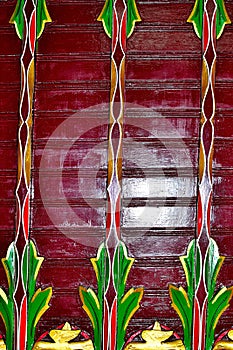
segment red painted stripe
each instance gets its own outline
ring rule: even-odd
[[[116,349],[116,345],[117,327],[117,298],[115,298],[112,306],[111,317],[111,335],[110,346],[110,350],[114,350]]]
[[[29,195],[28,193],[25,199],[23,215],[23,220],[25,236],[25,239],[28,240],[29,232]]]
[[[193,350],[198,350],[200,331],[200,310],[198,300],[195,296],[194,303],[194,309],[193,326]]]
[[[209,28],[208,15],[205,10],[204,14],[203,27],[203,50],[205,51],[207,47],[210,35]]]
[[[210,226],[211,210],[212,196],[212,192],[209,198],[208,206],[207,211],[207,224],[208,232],[210,235]]]
[[[109,318],[108,303],[105,297],[104,300],[104,310],[103,327],[103,350],[108,350],[108,345],[109,339],[108,335],[109,325]]]
[[[22,301],[21,311],[20,316],[20,324],[19,322],[20,330],[19,328],[20,337],[19,341],[20,345],[20,350],[26,350],[27,329],[27,298],[25,295]]]
[[[200,236],[201,232],[203,219],[202,206],[202,202],[200,192],[198,195],[198,219],[197,217],[198,223],[198,228],[197,226],[198,232],[198,236]]]
[[[126,39],[127,35],[126,31],[127,25],[126,27],[127,19],[127,15],[126,10],[123,15],[121,30],[121,42],[122,48],[125,53],[126,49]]]
[[[36,35],[36,11],[34,10],[31,17],[30,30],[29,28],[30,38],[30,46],[33,54],[35,49]]]
[[[201,341],[202,339],[201,344],[201,350],[205,350],[206,334],[206,323],[207,307],[207,299],[206,299],[203,306],[202,307],[202,323],[201,336],[202,334]]]
[[[116,202],[115,215],[115,222],[117,234],[120,240],[120,235],[121,221],[120,223],[121,219],[121,195],[119,195]]]
[[[118,40],[118,26],[117,17],[118,19],[116,11],[114,8],[113,13],[113,25],[112,42],[112,51],[116,50],[115,49],[116,44]]]

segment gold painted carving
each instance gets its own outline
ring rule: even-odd
[[[165,340],[167,340],[173,335],[173,331],[166,331],[162,330],[160,324],[156,321],[152,330],[144,330],[141,334],[141,336],[145,342],[132,342],[127,345],[125,349],[126,350],[159,350],[170,349],[168,350],[176,349],[181,350],[185,350],[184,344],[183,344],[182,340],[176,340],[168,342]]]
[[[72,330],[70,325],[67,321],[62,329],[58,329],[52,330],[48,333],[54,342],[38,341],[40,342],[35,343],[33,350],[83,350],[81,349],[88,350],[94,350],[93,344],[91,340],[87,340],[78,342],[70,342],[74,339],[80,334],[81,330]]]
[[[3,339],[0,339],[0,350],[6,350],[6,346]]]
[[[214,350],[233,350],[233,330],[232,330],[228,332],[228,336],[231,341],[221,341],[217,342],[213,349]]]

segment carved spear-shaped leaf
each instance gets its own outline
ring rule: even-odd
[[[138,11],[135,0],[128,0],[127,3],[127,37],[130,37],[134,30],[135,24],[136,22],[140,22],[141,20],[141,18]]]
[[[215,296],[214,295],[216,284],[217,277],[224,260],[224,257],[219,255],[218,247],[216,243],[213,239],[210,239],[209,247],[206,254],[205,267],[205,282],[207,287],[208,295],[207,317],[206,326],[206,350],[211,350],[214,342],[214,337],[215,329],[219,319],[224,311],[229,307],[229,301],[231,300],[233,293],[233,287],[227,288],[223,286]]]
[[[51,22],[52,22],[51,18],[48,12],[45,0],[37,0],[36,3],[36,29],[37,39],[40,37],[44,29],[46,23]],[[16,32],[20,39],[22,40],[23,38],[25,22],[25,16],[24,12],[25,0],[18,0],[13,14],[9,22],[15,25]]]
[[[103,310],[103,300],[104,292],[109,281],[109,258],[106,247],[103,242],[100,246],[98,250],[97,257],[91,259],[92,264],[95,271],[98,286],[98,290],[97,294],[90,288],[87,289],[81,286],[79,288],[79,292],[81,300],[83,304],[83,308],[89,317],[92,323],[94,332],[94,344],[95,350],[101,349],[102,339],[102,332]]]
[[[13,350],[14,326],[14,305],[13,296],[15,289],[15,284],[17,280],[16,272],[17,260],[17,256],[14,243],[11,243],[7,251],[6,258],[2,258],[2,263],[7,276],[8,284],[8,295],[4,292],[2,288],[0,288],[0,314],[3,320],[5,326],[6,332],[6,342],[7,350]]]
[[[193,10],[187,21],[193,24],[194,26],[195,31],[197,35],[201,40],[202,36],[203,26],[204,4],[204,0],[196,0]],[[220,38],[226,24],[230,24],[231,22],[228,15],[225,7],[224,0],[216,0],[217,7],[216,16],[216,35],[217,39]]]
[[[40,288],[35,292],[36,285],[36,281],[39,270],[44,259],[43,257],[38,257],[35,245],[31,240],[28,245],[25,247],[23,255],[23,267],[22,271],[24,287],[28,292],[28,303],[27,307],[28,309],[27,332],[27,338],[28,350],[32,349],[34,343],[36,326],[39,320],[44,313],[49,307],[49,302],[51,298],[52,294],[52,288],[50,287],[43,290]]]
[[[125,340],[126,329],[130,320],[134,314],[140,306],[140,302],[142,298],[143,294],[143,288],[132,288],[124,295],[128,275],[132,266],[134,259],[129,257],[128,256],[126,247],[124,243],[120,241],[117,247],[115,252],[113,264],[114,280],[114,285],[117,292],[117,315],[118,319],[117,330],[117,350],[122,350]]]
[[[101,12],[101,13],[97,19],[98,21],[102,21],[106,34],[111,38],[112,36],[112,26],[113,8],[113,0],[106,0],[105,4]]]
[[[111,39],[112,37],[113,15],[113,0],[106,0],[105,4],[97,20],[102,22],[106,33]],[[128,0],[127,3],[127,38],[130,37],[134,30],[135,24],[137,22],[141,21],[141,20],[136,4],[135,0]]]
[[[187,350],[191,350],[192,338],[192,322],[193,302],[195,290],[195,284],[199,284],[201,265],[201,258],[200,249],[198,245],[196,245],[196,240],[192,240],[188,248],[186,256],[180,257],[181,262],[185,272],[187,284],[187,293],[182,286],[178,288],[172,285],[169,285],[169,289],[170,295],[172,302],[172,306],[178,314],[181,320],[183,326],[184,332],[184,343]]]
[[[52,21],[47,9],[46,2],[45,0],[37,0],[36,17],[36,25],[37,39],[40,37],[43,32],[44,28],[46,23],[52,22]]]
[[[224,2],[224,0],[216,0],[217,6],[216,23],[216,33],[217,39],[220,37],[223,32],[224,28],[226,24],[230,24],[231,22],[226,10]]]

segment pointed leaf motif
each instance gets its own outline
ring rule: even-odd
[[[36,326],[39,320],[44,313],[49,307],[49,302],[51,298],[52,294],[52,288],[47,288],[44,290],[39,289],[35,292],[36,286],[36,281],[38,274],[39,270],[44,259],[43,257],[38,257],[35,245],[31,240],[28,244],[24,250],[22,260],[22,272],[24,288],[28,293],[28,306],[27,304],[28,311],[27,334],[27,338],[28,350],[32,349],[34,342]]]
[[[15,289],[15,285],[17,282],[17,277],[15,273],[17,264],[17,256],[14,243],[11,243],[8,249],[6,257],[2,259],[2,263],[7,276],[8,284],[8,296],[0,287],[0,314],[3,320],[5,326],[6,332],[6,342],[7,350],[13,350],[14,328],[14,304],[13,297]]]
[[[224,257],[219,255],[219,251],[216,242],[211,238],[206,255],[205,266],[205,282],[207,287],[208,295],[207,315],[206,326],[206,350],[211,350],[214,342],[214,337],[215,329],[219,319],[224,311],[229,307],[229,301],[231,300],[233,293],[233,287],[230,288],[222,287],[219,291],[214,297],[217,277],[224,260]]]
[[[40,37],[44,29],[46,23],[51,22],[53,22],[52,21],[48,12],[45,0],[37,0],[36,11],[36,29],[37,39]],[[17,0],[17,2],[16,7],[12,16],[10,20],[10,23],[14,24],[17,34],[21,40],[23,38],[24,28],[25,19],[24,16],[24,10],[25,0]]]
[[[117,247],[114,255],[113,264],[113,278],[114,286],[116,290],[117,294],[117,315],[118,319],[117,330],[117,350],[121,350],[125,342],[126,329],[130,320],[139,307],[139,304],[142,298],[143,294],[143,288],[131,288],[124,296],[128,275],[135,259],[128,256],[126,245],[121,241],[120,241]]]
[[[204,4],[204,0],[196,0],[193,10],[190,16],[187,21],[193,24],[194,26],[195,31],[197,35],[201,40],[202,36],[203,26]],[[220,38],[226,24],[230,24],[231,22],[228,15],[225,7],[224,0],[216,0],[217,5],[216,18],[216,35],[217,39]]]
[[[52,21],[47,9],[46,2],[45,0],[37,0],[36,17],[36,27],[37,39],[40,37],[43,32],[44,28],[46,23],[52,22]]]
[[[110,267],[109,258],[106,247],[105,246],[103,242],[99,247],[98,251],[97,256],[96,258],[92,258],[90,259],[92,264],[95,271],[96,276],[98,284],[98,296],[99,300],[102,300],[103,293],[107,286],[109,282],[110,274],[110,270],[109,272]]]
[[[16,32],[20,39],[24,38],[23,37],[24,27],[24,20],[25,22],[23,10],[25,4],[25,0],[18,0],[16,4],[16,7],[12,16],[9,22],[15,25]]]
[[[187,350],[191,350],[192,346],[192,332],[193,310],[195,290],[195,285],[199,284],[201,273],[201,255],[200,248],[195,239],[190,242],[187,251],[187,255],[180,257],[181,262],[185,273],[187,284],[187,292],[181,287],[178,288],[172,285],[169,285],[169,289],[170,295],[172,302],[172,306],[178,314],[181,320],[183,326],[184,334],[184,343]]]
[[[110,274],[110,265],[108,253],[106,247],[104,243],[102,243],[99,248],[96,258],[91,258],[91,262],[95,271],[96,276],[97,280],[98,289],[97,296],[91,288],[85,289],[87,288],[81,287],[79,289],[79,293],[83,304],[83,308],[86,312],[90,319],[92,323],[94,331],[94,345],[95,349],[101,349],[102,338],[102,334],[103,306],[104,293],[106,289],[109,282]]]
[[[217,39],[220,38],[220,37],[223,32],[224,28],[226,24],[230,24],[231,22],[228,15],[225,7],[224,0],[216,0],[217,5],[216,22],[216,33]]]
[[[101,13],[97,19],[98,21],[102,21],[106,34],[111,38],[112,38],[112,34],[113,16],[113,0],[106,0],[105,4]]]
[[[118,350],[122,349],[125,342],[125,336],[126,330],[130,320],[134,314],[138,309],[140,306],[140,302],[142,298],[143,294],[143,288],[131,288],[125,295],[118,303],[118,314],[117,335],[117,348]]]
[[[17,283],[17,279],[16,272],[17,271],[16,267],[18,263],[18,260],[15,248],[15,245],[13,241],[8,248],[6,258],[3,258],[2,261],[3,266],[7,277],[9,290],[9,295],[13,295],[15,288],[15,284]]]
[[[127,38],[129,38],[133,32],[134,31],[135,23],[141,21],[141,18],[138,11],[135,0],[128,0],[127,3]]]
[[[192,346],[192,336],[191,338],[192,330],[192,305],[193,301],[191,299],[191,303],[185,290],[181,287],[178,288],[172,285],[169,285],[169,291],[172,302],[172,306],[178,314],[181,320],[183,326],[184,334],[184,344],[186,348],[186,350],[191,350]]]
[[[213,296],[215,290],[217,277],[224,260],[224,257],[219,255],[218,247],[216,243],[213,239],[210,239],[210,241],[206,255],[205,268],[205,282],[207,287],[208,293],[208,300],[211,300]]]
[[[87,289],[81,286],[79,288],[80,297],[83,304],[83,308],[89,317],[92,323],[94,332],[94,346],[95,350],[97,350],[101,349],[102,337],[102,321],[103,313],[102,311],[103,307],[101,306],[102,302],[102,300],[99,301],[94,291],[90,288]]]
[[[124,243],[120,241],[117,247],[115,252],[113,265],[114,279],[114,285],[117,291],[118,295],[118,299],[122,298],[124,294],[125,290],[126,283],[128,276],[130,270],[133,264],[134,260],[134,258],[132,258],[128,257],[127,251],[126,247]]]
[[[43,257],[38,257],[35,245],[31,240],[28,245],[25,247],[23,255],[23,272],[22,270],[24,286],[25,290],[28,290],[28,294],[30,300],[33,296],[35,292],[36,285],[36,281],[38,274],[39,270],[44,259]]]
[[[28,307],[27,331],[27,349],[30,350],[33,348],[34,343],[36,326],[39,320],[44,313],[49,307],[49,302],[51,298],[52,294],[52,288],[50,287],[43,290],[39,288],[36,292],[33,297],[29,302]]]
[[[185,272],[187,284],[188,294],[189,299],[191,303],[191,301],[194,295],[195,282],[197,284],[198,284],[200,279],[201,263],[201,257],[200,250],[199,246],[196,246],[196,241],[192,240],[189,245],[187,251],[187,255],[185,256],[180,257],[181,262],[184,270]]]
[[[207,317],[206,334],[206,350],[211,350],[214,342],[215,329],[219,319],[225,310],[229,307],[229,303],[233,295],[233,287],[229,288],[223,287],[208,305]]]
[[[187,21],[188,22],[192,23],[194,27],[194,29],[197,35],[200,39],[202,38],[203,20],[204,8],[204,4],[203,0],[196,0],[193,10]]]

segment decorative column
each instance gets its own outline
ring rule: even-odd
[[[21,85],[19,109],[18,140],[18,168],[16,192],[16,230],[15,239],[9,247],[6,258],[1,260],[8,278],[8,295],[0,288],[0,302],[1,316],[4,322],[6,332],[5,337],[7,350],[31,350],[34,343],[35,331],[36,325],[43,313],[47,310],[52,291],[51,288],[41,289],[36,289],[36,278],[43,259],[42,257],[38,257],[34,243],[30,239],[30,212],[31,178],[32,140],[33,112],[33,102],[35,79],[35,52],[37,40],[42,34],[46,22],[51,22],[46,6],[45,0],[18,0],[15,10],[10,20],[14,25],[18,36],[22,41],[22,53],[20,58],[21,72]]]
[[[104,243],[100,247],[98,253],[97,258],[91,260],[96,273],[98,284],[98,295],[95,294],[93,290],[80,287],[80,296],[82,300],[84,310],[86,311],[92,322],[94,330],[94,349],[115,350],[119,350],[123,348],[125,340],[126,329],[131,318],[138,308],[143,292],[143,288],[131,288],[125,294],[126,283],[129,272],[134,261],[133,258],[128,257],[126,246],[121,240],[121,209],[122,191],[121,187],[122,177],[122,149],[125,95],[125,74],[126,42],[134,30],[135,22],[140,21],[140,17],[136,5],[135,0],[107,0],[98,20],[102,22],[106,33],[111,39],[111,82],[109,110],[108,155],[107,203],[106,226],[106,238]]]
[[[201,350],[210,350],[213,345],[216,325],[220,317],[229,305],[229,302],[232,297],[233,289],[231,288],[222,287],[215,295],[216,280],[223,261],[225,257],[219,255],[217,244],[211,237],[211,211],[213,184],[212,177],[212,169],[214,142],[215,91],[216,46],[216,42],[220,37],[224,29],[225,24],[230,23],[223,0],[196,0],[194,8],[187,22],[193,23],[196,34],[202,41],[201,108],[200,133],[199,156],[198,194],[197,210],[196,239],[191,242],[186,256],[180,258],[186,274],[187,284],[187,293],[182,287],[178,288],[170,285],[170,293],[172,300],[172,305],[179,315],[182,321],[184,330],[184,341],[186,349]]]

